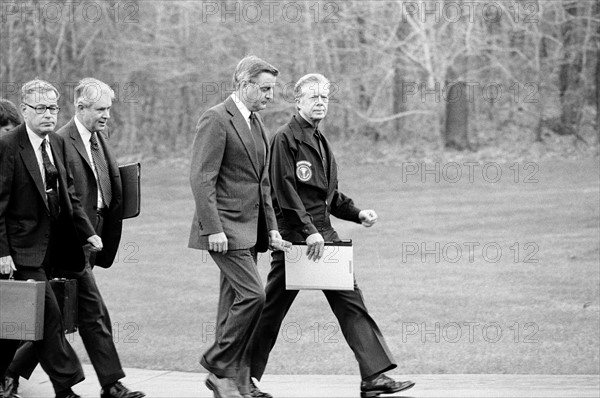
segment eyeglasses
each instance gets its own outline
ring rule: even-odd
[[[50,106],[42,105],[33,106],[26,103],[22,103],[25,105],[33,109],[34,109],[37,114],[43,114],[48,110],[49,110],[51,114],[56,115],[60,111],[60,107],[53,105]]]

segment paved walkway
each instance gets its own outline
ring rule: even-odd
[[[395,394],[394,397],[541,397],[545,398],[550,397],[592,397],[596,398],[600,396],[600,376],[596,375],[482,375],[463,375],[459,374],[443,375],[422,375],[400,376],[389,374],[400,379],[409,379],[416,382],[416,386],[406,392]],[[359,381],[357,376],[339,375],[266,375],[261,382],[261,388],[279,398],[359,398]],[[136,369],[126,369],[127,378],[123,379],[124,384],[132,389],[144,391],[149,398],[211,398],[212,394],[203,384],[207,374]],[[38,367],[29,381],[21,380],[20,395],[24,398],[54,398],[52,387],[45,373]],[[84,398],[99,397],[99,387],[92,365],[83,365],[87,379],[73,389]]]

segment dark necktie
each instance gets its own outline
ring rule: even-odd
[[[59,212],[58,183],[58,171],[50,159],[46,147],[49,143],[45,138],[41,145],[42,158],[45,175],[45,186],[49,211],[51,220],[55,222],[58,218]]]
[[[250,115],[251,129],[252,136],[255,144],[256,154],[261,168],[261,172],[265,164],[265,156],[266,156],[264,143],[261,130],[260,124],[256,115],[253,111]]]
[[[319,152],[320,152],[323,165],[327,181],[328,179],[329,181],[329,166],[328,161],[327,152],[324,146],[323,140],[324,140],[319,130],[317,129],[316,128],[314,134],[319,146]]]
[[[99,144],[96,136],[97,132],[92,132],[90,140],[92,156],[103,201],[106,207],[110,205],[112,196],[111,185],[107,162],[103,149]]]

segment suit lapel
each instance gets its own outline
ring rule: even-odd
[[[80,134],[79,134],[76,123],[73,118],[69,123],[69,135],[72,141],[73,145],[79,154],[85,161],[88,167],[93,171],[92,165],[87,153],[86,149]]]
[[[58,183],[59,199],[61,203],[61,206],[65,206],[69,200],[67,183],[66,176],[66,171],[63,164],[64,154],[57,142],[58,138],[53,132],[49,136],[50,141],[50,145],[52,152],[54,164],[58,171]]]
[[[229,97],[225,102],[226,109],[232,117],[231,120],[233,127],[240,138],[242,142],[257,176],[260,177],[259,168],[259,164],[256,153],[254,142],[251,136],[251,132],[245,120],[231,97]]]
[[[23,127],[19,134],[19,143],[21,148],[20,155],[26,168],[31,176],[39,193],[48,209],[47,199],[44,185],[41,173],[34,150],[28,137],[25,123],[23,123]]]

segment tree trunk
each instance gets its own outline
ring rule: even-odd
[[[448,84],[448,90],[446,104],[446,118],[444,134],[445,147],[462,151],[471,149],[468,137],[468,110],[469,106],[466,92],[467,86],[465,82],[460,81]]]
[[[596,64],[595,83],[596,105],[596,127],[597,137],[596,135],[597,144],[600,144],[600,23],[598,23],[597,33],[596,44]],[[595,10],[593,14],[596,18],[600,18],[600,2],[596,2],[595,6]]]
[[[568,20],[564,24],[561,31],[563,42],[563,57],[559,72],[559,95],[561,106],[560,127],[554,131],[561,135],[573,135],[577,133],[577,128],[581,114],[581,107],[582,105],[580,88],[581,84],[581,74],[583,66],[581,56],[581,49],[579,48],[577,26],[574,21]],[[564,5],[567,17],[571,16],[576,17],[578,13],[577,10],[577,4],[573,2]]]
[[[399,66],[395,66],[394,69],[392,107],[393,105],[392,114],[396,115],[401,113],[406,110],[406,105],[404,102],[404,81],[401,70]],[[404,126],[403,119],[399,117],[394,119],[394,128],[396,137],[399,137],[402,143],[406,137],[404,137]]]

